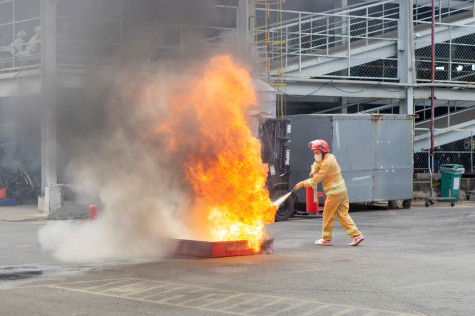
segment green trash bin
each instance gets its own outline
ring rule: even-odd
[[[440,164],[441,178],[441,195],[444,197],[455,197],[457,203],[459,200],[459,194],[461,181],[461,177],[465,170],[462,165],[456,164]],[[448,199],[442,201],[449,202],[453,200]]]

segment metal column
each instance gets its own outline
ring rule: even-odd
[[[237,26],[236,24],[237,30],[237,36],[236,51],[242,51],[246,59],[250,57],[249,34],[249,9],[248,0],[239,0],[237,12]]]
[[[56,0],[41,0],[41,35],[42,39],[41,48],[41,174],[42,178],[41,189],[43,195],[47,185],[57,184],[57,147],[56,124],[56,88],[57,84],[56,73]]]
[[[239,0],[238,8],[238,12],[237,27],[240,37],[247,39],[248,38],[249,24],[249,11],[248,0]]]
[[[341,97],[341,104],[342,110],[341,108],[342,112],[340,113],[345,114],[349,113],[348,112],[348,106],[347,108],[348,102],[348,98],[346,97]]]
[[[400,0],[399,9],[398,45],[398,67],[400,82],[402,83],[413,84],[415,81],[415,62],[414,51],[413,8],[413,0]],[[409,87],[405,89],[405,94],[400,101],[400,114],[414,114],[414,103],[413,88]]]
[[[336,25],[338,25],[338,22],[341,22],[341,26],[339,30],[338,28],[334,31],[337,35],[339,31],[342,36],[341,39],[341,44],[345,44],[350,41],[349,40],[350,34],[348,33],[349,25],[349,17],[348,20],[343,16],[341,18],[335,18]],[[334,8],[337,9],[342,9],[347,7],[348,5],[348,0],[338,0],[334,1]]]

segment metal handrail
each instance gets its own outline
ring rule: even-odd
[[[370,13],[368,9],[380,6],[384,7],[385,4],[398,4],[397,1],[390,0],[381,2],[375,2],[365,5],[355,5],[344,8],[340,8],[326,11],[321,13],[307,12],[303,12],[288,10],[282,12],[287,13],[298,14],[298,17],[286,20],[282,23],[270,25],[269,32],[285,29],[287,35],[294,33],[288,31],[289,28],[300,25],[307,25],[317,21],[327,20],[331,17],[338,18],[346,18],[350,21],[350,31],[357,32],[364,30],[366,37],[371,37],[372,33],[377,33],[385,30],[371,31],[367,29],[372,28],[374,29],[377,25],[368,26],[351,29],[356,23],[351,23],[351,19],[364,19],[374,21],[375,19],[380,20],[380,24],[392,19],[387,17],[389,15],[399,15],[398,7],[393,7]],[[341,28],[347,26],[346,20],[344,21],[336,21],[332,22],[328,21],[326,26],[327,32],[318,30],[324,26],[309,27],[307,32],[305,29],[302,35],[318,36],[316,35],[337,37],[337,34],[329,34],[327,33]],[[450,0],[439,0],[437,4],[448,3],[449,10],[448,14],[452,14],[474,7],[470,6],[459,7],[455,10],[450,10]],[[348,14],[358,12],[359,11],[366,11],[364,15]],[[274,9],[270,9],[266,11],[278,13],[279,11]],[[424,21],[418,21],[418,23],[424,23]],[[259,8],[255,10],[265,10]],[[396,18],[392,20],[399,21]],[[442,15],[447,14],[445,11]],[[393,26],[390,30],[394,30]],[[301,27],[298,31],[302,31]],[[332,13],[338,11],[338,13]],[[315,29],[318,31],[314,32]]]
[[[397,29],[397,25],[392,25],[383,29],[373,30],[375,28],[379,25],[389,22],[397,22],[397,19],[385,18],[373,18],[353,16],[353,18],[369,20],[373,21],[377,20],[377,23],[368,27],[352,29],[350,28],[354,25],[358,25],[362,21],[358,21],[352,24],[351,16],[348,16],[350,32],[358,32],[363,30],[367,31],[360,35],[352,35],[330,34],[329,32],[336,29],[340,29],[341,27],[329,29],[313,33],[305,32],[288,32],[284,35],[292,37],[286,41],[294,41],[296,44],[287,45],[286,50],[283,54],[285,55],[294,54],[333,47],[342,44],[342,40],[346,39],[348,42],[352,42],[356,40],[366,40],[370,39],[374,40],[397,41],[397,39],[376,36],[382,33],[388,33]],[[315,45],[315,37],[318,37],[321,36],[325,43]],[[328,54],[309,54],[306,56],[331,56]],[[303,37],[308,37],[308,40],[301,41]],[[338,22],[334,24],[340,25],[343,22]],[[309,43],[309,47],[304,47]],[[333,38],[333,40],[329,40],[329,38]],[[271,61],[274,58],[270,57]]]
[[[344,17],[345,18],[349,17],[350,18],[365,18],[369,20],[379,19],[384,20],[389,20],[387,21],[393,20],[397,21],[397,18],[377,17],[372,16],[350,15],[335,14],[321,13],[308,12],[294,11],[284,11],[282,12],[298,14],[300,16],[300,20],[297,18],[291,19],[292,22],[289,24],[285,24],[285,21],[275,27],[271,27],[267,30],[271,32],[276,31],[280,31],[281,28],[286,28],[294,26],[298,26],[299,24],[303,24],[311,22],[315,22],[320,20],[324,20],[326,18],[333,17],[340,18]],[[308,14],[311,18],[307,16],[303,16],[303,19],[301,14]],[[270,11],[274,11],[276,13],[281,11],[269,9]],[[260,10],[264,11],[266,9],[256,9],[256,11],[260,11]],[[257,30],[261,29],[258,26]]]
[[[361,3],[358,3],[344,7],[345,9],[349,10],[353,10],[360,9],[362,6],[362,4]],[[343,9],[341,8],[336,8],[321,12],[324,13],[328,13],[339,12]],[[380,5],[391,2],[394,3],[394,0],[392,1],[383,1],[383,2],[376,0],[372,1],[366,1],[369,2],[373,2]],[[370,4],[366,4],[368,5],[362,7],[366,7]]]
[[[463,113],[468,111],[473,110],[474,107],[468,107],[466,108],[461,110],[457,110],[456,112],[449,113],[441,115],[439,115],[434,119],[437,120],[446,118],[449,119],[451,114],[452,115]],[[428,122],[430,120],[424,120],[414,124],[417,126]],[[440,107],[441,107],[441,105],[437,106]],[[451,121],[447,122],[450,123],[450,122]]]
[[[288,31],[289,27],[296,25],[299,23],[289,24],[285,24],[280,28],[284,28],[286,36],[298,36],[298,37],[307,36],[313,37],[317,36],[339,38],[361,39],[366,38],[374,38],[373,34],[378,34],[395,30],[398,27],[394,26],[376,30],[374,30],[377,26],[391,20],[398,21],[398,20],[385,17],[376,18],[367,16],[347,15],[348,22],[343,21],[327,22],[326,30],[320,30],[325,26],[323,25],[313,27],[305,28],[302,33],[301,29],[297,32]],[[337,15],[333,14],[321,13],[320,14],[312,13],[310,18],[306,17],[302,18],[302,13],[294,11],[285,11],[288,12],[294,12],[299,14],[299,19],[292,19],[292,21],[300,20],[300,25],[307,25],[311,22],[324,19],[328,19],[330,17],[342,17],[341,13]],[[330,34],[329,32],[337,30],[347,26],[349,21],[349,27],[350,31],[355,33],[363,31],[363,33],[358,36],[348,35]],[[300,47],[298,51],[307,51],[313,49],[318,49],[323,47],[327,47],[340,42],[340,40],[328,41],[324,44],[323,44],[302,49]],[[301,47],[313,42],[312,39],[307,41],[303,41],[300,39],[298,44],[290,45],[287,46],[287,50],[297,46]],[[366,21],[366,25],[362,27],[355,27],[355,25],[365,24],[365,23],[360,20],[354,23],[352,23],[351,19],[365,19]],[[372,25],[367,25],[368,20],[374,21],[378,20],[379,23]],[[357,9],[361,10],[363,7],[356,7],[353,11]],[[445,23],[438,23],[438,25],[445,25]],[[418,23],[425,23],[423,20]],[[316,29],[318,30],[316,32],[312,31]],[[293,37],[289,40],[293,40]]]
[[[314,22],[316,21],[325,19],[325,16],[346,17],[365,17],[360,15],[350,15],[347,13],[358,11],[365,10],[367,18],[373,18],[369,15],[369,11],[368,9],[379,6],[383,6],[390,3],[396,4],[399,2],[396,0],[387,0],[385,1],[376,1],[372,4],[360,5],[362,4],[357,4],[346,7],[346,9],[338,8],[318,13],[305,11],[299,11],[287,10],[281,11],[276,9],[272,9],[256,8],[256,11],[262,11],[266,13],[271,12],[280,14],[282,11],[282,14],[288,13],[295,14],[299,14],[299,18],[295,18],[286,20],[289,24],[284,23],[286,22],[278,23],[273,23],[267,26],[269,31],[275,31],[281,28],[289,27],[293,26],[297,26],[302,23]],[[384,17],[391,15],[398,14],[398,11],[392,14],[387,14],[385,13],[394,10],[399,10],[396,8],[389,8],[391,9],[371,12],[372,16],[374,14],[384,13],[382,15]],[[302,20],[302,14],[311,16],[318,15],[317,18],[307,20],[307,19]],[[265,29],[265,26],[261,27]]]
[[[475,30],[475,26],[473,26],[465,24],[452,23],[436,22],[435,24],[436,28],[439,24],[439,26],[454,27],[463,27],[474,28]],[[414,21],[417,22],[419,24],[425,24],[430,25],[431,23],[432,22],[422,21]]]
[[[336,107],[330,108],[332,109],[327,109],[315,112],[315,114],[322,114],[333,111],[341,109],[344,109],[352,106],[357,105],[375,100],[377,100],[374,98],[370,98],[361,101]]]
[[[370,113],[374,113],[372,112],[377,111],[378,114],[380,110],[390,109],[396,107],[400,105],[399,101],[398,103],[394,103],[381,106],[365,110],[361,111],[358,112],[363,114]]]
[[[472,11],[472,13],[474,9],[474,5],[473,1],[465,1],[468,5],[451,10],[451,3],[458,3],[463,2],[459,0],[457,1],[449,0],[436,0],[435,2],[436,8],[439,8],[438,13],[438,19],[440,23],[443,17],[447,17],[461,12]],[[418,19],[419,13],[419,8],[430,8],[432,3],[429,1],[423,1],[419,2],[416,0],[414,4],[415,9],[414,14],[414,21],[419,21],[430,20],[431,16],[428,13],[429,9],[425,13],[429,16],[424,19]],[[447,5],[447,12],[442,13],[441,7],[442,9],[446,3]]]

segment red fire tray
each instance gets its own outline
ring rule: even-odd
[[[178,239],[175,254],[213,258],[220,257],[250,255],[261,254],[273,254],[273,239],[267,240],[263,242],[259,251],[257,252],[249,248],[247,240],[233,241],[219,241],[215,242],[192,240]]]

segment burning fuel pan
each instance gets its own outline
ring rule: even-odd
[[[273,239],[269,239],[263,242],[258,253],[249,247],[247,240],[233,241],[221,241],[213,242],[207,241],[189,240],[179,239],[177,247],[174,254],[176,254],[213,258],[221,257],[249,255],[262,254],[273,254]]]

